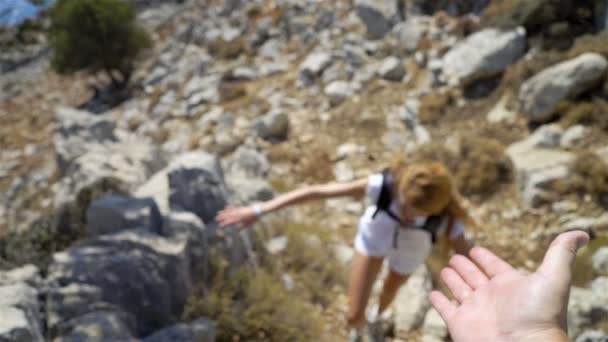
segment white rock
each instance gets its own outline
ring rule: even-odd
[[[265,246],[267,251],[271,254],[277,254],[282,252],[288,248],[288,246],[289,240],[287,236],[280,236],[272,239],[267,242],[266,242]]]
[[[339,262],[344,265],[349,265],[352,260],[354,256],[354,249],[347,245],[343,244],[338,244],[334,246],[334,253]]]
[[[321,74],[327,67],[331,65],[332,61],[332,55],[328,53],[324,52],[314,52],[309,55],[306,58],[299,67],[299,71],[300,79],[304,85],[308,85],[312,84],[317,77],[321,75]]]
[[[505,95],[500,100],[495,106],[487,115],[487,120],[492,123],[507,122],[507,123],[512,122],[516,119],[517,113],[514,111],[507,108],[507,104],[509,100],[509,97]]]
[[[566,179],[570,176],[569,166],[575,159],[575,155],[569,152],[533,147],[537,142],[532,139],[527,139],[510,145],[506,151],[513,164],[518,188],[526,205],[534,207],[538,206],[553,196],[552,187],[556,181]]]
[[[354,91],[353,86],[349,82],[345,81],[334,81],[325,86],[324,92],[328,97],[332,105],[337,105],[344,101],[353,95]]]
[[[261,119],[256,122],[255,127],[258,136],[264,139],[273,141],[276,140],[283,140],[287,138],[289,126],[289,119],[286,113],[282,111],[275,110],[271,110],[270,112],[264,115]]]
[[[424,319],[422,330],[424,337],[433,337],[441,341],[443,341],[448,334],[447,326],[437,311],[432,307],[427,313]]]
[[[391,30],[394,24],[402,20],[400,10],[400,3],[396,0],[355,0],[355,6],[356,12],[359,18],[366,26],[368,37],[372,39],[380,39]]]
[[[40,306],[38,300],[38,294],[37,290],[23,283],[15,283],[10,285],[0,286],[0,340],[5,341],[31,341],[40,342],[44,341],[42,334],[42,325],[40,314]]]
[[[563,100],[577,95],[587,90],[603,78],[608,68],[608,63],[603,56],[595,53],[585,53],[575,58],[558,64],[545,69],[528,80],[521,86],[518,98],[521,111],[530,119],[536,121],[542,121],[548,119],[551,115],[556,105]]]
[[[529,136],[528,140],[532,145],[533,147],[546,148],[554,148],[559,147],[561,138],[562,138],[563,130],[559,125],[555,124],[550,124],[548,125],[544,125],[539,127]]]
[[[561,147],[566,148],[570,148],[576,145],[579,141],[583,139],[587,131],[586,127],[582,125],[575,125],[568,128],[564,133],[561,138],[560,143]]]
[[[466,84],[470,82],[496,75],[503,71],[518,59],[525,53],[526,43],[526,33],[522,27],[509,31],[501,31],[497,29],[486,29],[472,34],[452,48],[443,58],[443,70],[447,77],[450,83],[459,83]]]
[[[593,255],[592,258],[592,262],[593,268],[598,274],[607,275],[608,275],[608,247],[602,247],[596,251]]]
[[[412,17],[407,20],[403,22],[398,23],[393,27],[393,31],[397,36],[400,43],[400,47],[402,47],[408,52],[415,52],[418,47],[420,41],[426,31],[425,23],[423,21],[421,17]]]
[[[378,70],[378,74],[383,78],[390,81],[394,81],[398,82],[402,80],[406,73],[406,71],[402,60],[396,57],[392,56],[384,59],[381,64]]]
[[[554,203],[552,206],[553,211],[558,214],[564,214],[570,212],[575,212],[578,207],[577,203],[572,201],[569,201],[565,200],[567,201],[562,201]]]
[[[418,328],[423,323],[426,313],[430,307],[430,303],[428,297],[432,288],[432,283],[428,269],[423,265],[416,270],[410,277],[407,283],[399,289],[394,302],[395,320],[395,328],[398,334],[403,333],[409,333]]]
[[[346,162],[345,161],[341,161],[337,163],[336,164],[334,168],[334,173],[336,181],[341,182],[346,182],[350,181],[354,179],[355,175],[353,168]]]
[[[596,324],[604,322],[608,322],[608,296],[605,294],[608,289],[597,283],[595,288],[590,289],[575,287],[571,288],[568,306],[568,331],[569,337],[573,340],[584,330],[590,328]],[[597,291],[601,286],[604,293]],[[602,281],[602,285],[608,284]]]
[[[18,268],[7,271],[0,271],[0,285],[9,285],[19,283],[25,283],[32,286],[36,286],[41,280],[40,273],[39,269],[33,265],[29,264]]]

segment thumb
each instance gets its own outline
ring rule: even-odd
[[[542,274],[557,282],[558,285],[566,287],[570,285],[573,267],[577,251],[588,243],[590,237],[585,231],[570,231],[559,235],[554,239],[546,253],[542,263],[538,270]]]

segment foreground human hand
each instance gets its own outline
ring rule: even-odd
[[[246,227],[254,223],[258,218],[256,214],[254,209],[250,207],[229,207],[218,212],[216,216],[216,221],[222,229],[223,228],[234,224],[241,225],[242,227]]]
[[[458,254],[451,258],[448,266],[442,270],[441,277],[454,296],[455,301],[451,301],[439,291],[433,291],[430,296],[431,303],[439,313],[446,323],[451,336],[455,342],[464,341],[568,341],[566,315],[573,266],[577,250],[588,242],[589,236],[583,231],[571,231],[560,235],[554,240],[547,251],[543,261],[535,273],[527,274],[517,270],[485,248],[475,246],[469,254],[471,259]]]

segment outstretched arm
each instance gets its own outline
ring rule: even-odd
[[[219,212],[216,219],[220,226],[223,227],[234,224],[242,224],[247,225],[252,223],[261,215],[278,210],[282,208],[310,201],[335,197],[350,196],[359,196],[363,195],[367,186],[367,177],[350,182],[334,182],[326,184],[306,186],[280,195],[268,201],[260,203],[255,206],[227,208]]]

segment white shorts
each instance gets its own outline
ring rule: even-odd
[[[392,219],[381,213],[375,218],[370,217],[376,208],[369,208],[361,218],[359,224],[358,232],[355,238],[355,250],[363,255],[375,257],[386,257],[388,260],[389,268],[394,272],[405,275],[413,273],[416,268],[425,262],[431,251],[432,245],[431,234],[421,229],[410,228],[402,229],[395,222],[387,221]],[[394,248],[393,239],[395,229],[399,229],[397,248]]]

